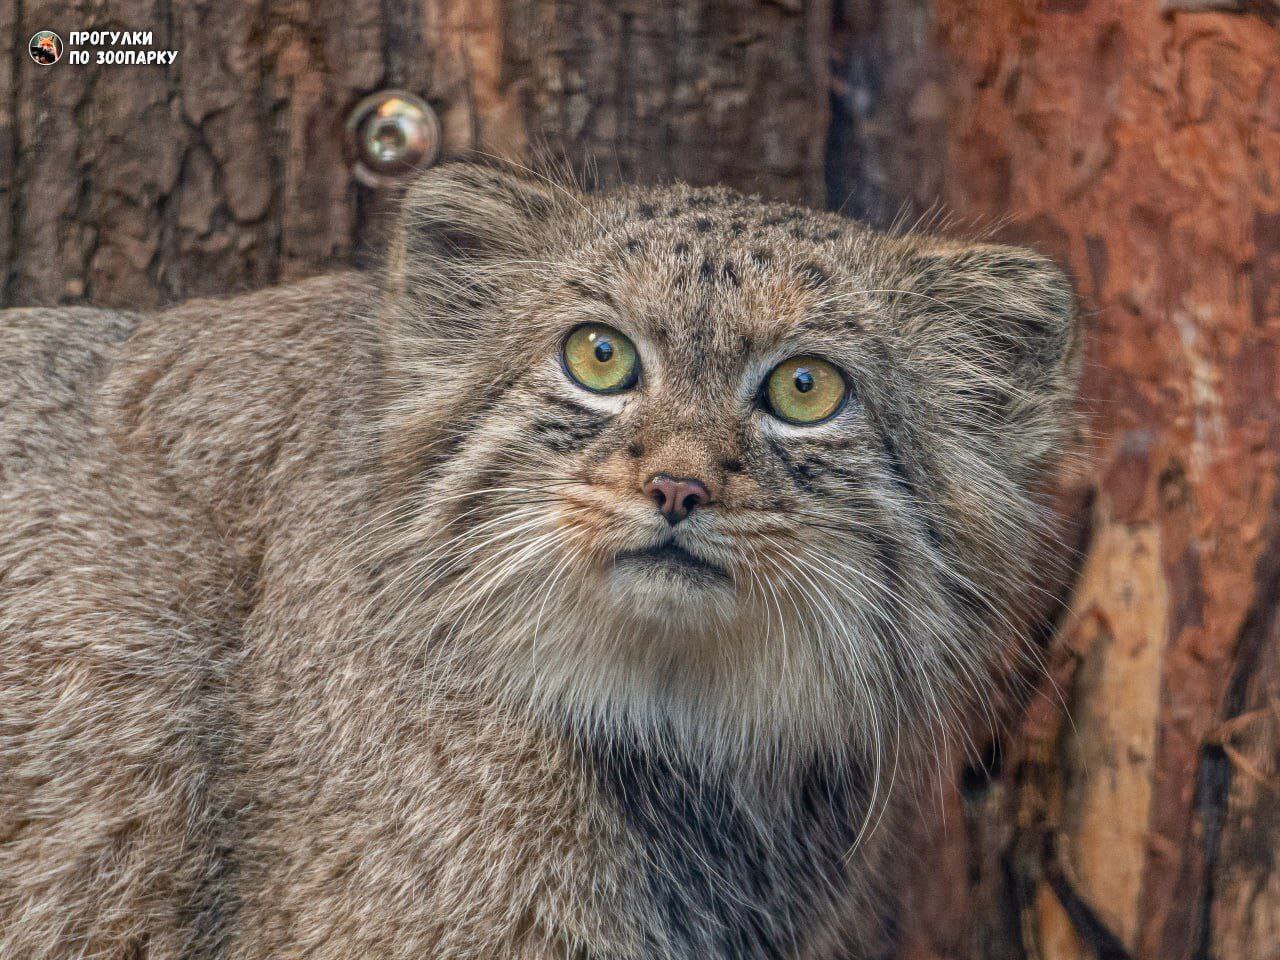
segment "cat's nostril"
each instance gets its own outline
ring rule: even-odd
[[[670,525],[674,525],[683,520],[697,508],[704,506],[710,502],[710,493],[702,481],[691,478],[677,478],[662,474],[655,474],[642,487],[643,492],[653,500]]]

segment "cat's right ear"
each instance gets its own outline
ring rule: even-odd
[[[508,170],[467,163],[450,163],[429,170],[408,189],[389,249],[386,276],[389,312],[384,321],[393,324],[396,337],[445,342],[473,327],[496,298],[501,296],[514,264],[535,259],[548,227],[561,210],[562,197],[552,184]]]

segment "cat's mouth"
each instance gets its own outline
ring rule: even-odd
[[[646,568],[705,583],[720,582],[731,582],[731,575],[726,569],[691,552],[672,540],[645,548],[621,551],[615,557],[615,562],[619,567],[630,566]]]

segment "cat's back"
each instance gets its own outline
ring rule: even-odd
[[[237,764],[230,722],[235,694],[226,678],[250,597],[259,542],[288,503],[305,502],[308,478],[331,468],[318,461],[335,448],[371,370],[370,296],[362,278],[345,275],[145,315],[79,308],[0,311],[0,880],[0,956],[205,956],[219,940],[216,851],[226,848],[227,772]]]
[[[120,346],[139,322],[136,314],[86,308],[28,308],[0,311],[0,490],[15,482],[19,475],[30,477],[33,473],[57,470],[58,464],[83,447],[89,426],[91,401]]]
[[[77,307],[0,310],[0,511],[29,513],[46,486],[65,504],[79,491],[95,498],[108,486],[123,492],[125,477],[105,485],[97,473],[127,470],[133,484],[166,486],[217,513],[214,521],[231,528],[260,505],[263,481],[299,424],[320,419],[366,392],[372,379],[375,298],[368,280],[357,274],[342,273],[218,300],[195,300],[151,314]]]
[[[82,308],[31,308],[0,313],[0,551],[0,957],[67,955],[80,943],[87,955],[124,954],[137,942],[135,921],[105,914],[94,905],[114,901],[150,928],[171,931],[176,950],[180,928],[160,916],[168,910],[146,887],[152,878],[195,890],[195,876],[181,867],[183,856],[200,857],[182,829],[202,804],[157,796],[147,777],[171,787],[202,770],[198,746],[208,731],[174,734],[169,723],[202,720],[208,706],[190,693],[213,673],[214,647],[181,643],[182,593],[196,583],[211,585],[207,567],[174,535],[182,521],[141,459],[116,448],[104,424],[103,387],[118,368],[124,344],[140,322],[138,315]],[[159,824],[148,836],[132,826],[142,816]],[[141,867],[144,859],[159,865],[149,878]],[[118,856],[119,870],[103,869]]]

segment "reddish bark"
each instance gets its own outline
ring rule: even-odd
[[[999,233],[1035,243],[1070,266],[1088,310],[1089,350],[1083,391],[1094,432],[1089,473],[1091,540],[1055,650],[1074,727],[1035,706],[1006,745],[1004,770],[981,799],[952,803],[947,832],[934,835],[940,861],[964,860],[968,872],[923,870],[919,896],[934,913],[910,918],[907,956],[1220,958],[1280,957],[1280,810],[1277,606],[1280,602],[1280,393],[1276,390],[1280,316],[1280,40],[1272,21],[1229,13],[1162,12],[1157,3],[937,0],[935,50],[915,50],[942,95],[942,199],[963,218],[1004,225]],[[888,143],[883,161],[918,200],[932,201],[933,182],[920,189]]]

